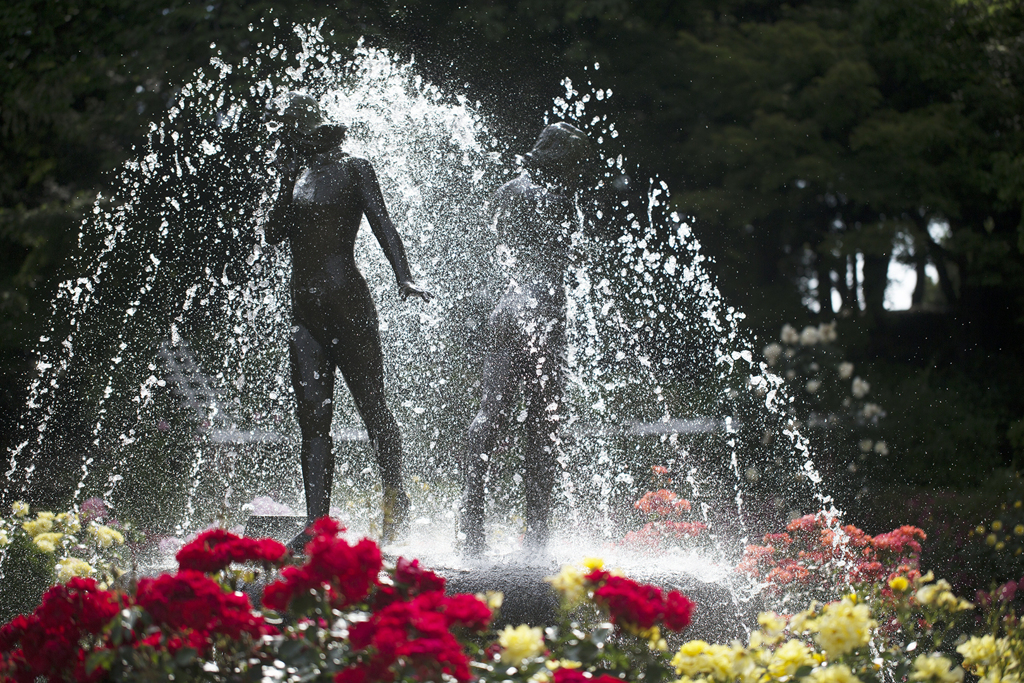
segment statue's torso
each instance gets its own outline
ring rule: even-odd
[[[500,187],[493,199],[494,222],[499,238],[511,251],[511,277],[523,287],[529,288],[543,298],[562,298],[564,275],[569,262],[572,226],[574,221],[573,201],[557,188],[543,186],[535,182],[528,174],[524,174]]]
[[[291,233],[291,246],[293,261],[293,289],[317,288],[332,289],[343,287],[352,277],[362,279],[355,267],[354,247],[365,204],[355,165],[360,161],[339,151],[331,151],[319,155],[301,172],[294,186],[292,201],[294,221]]]

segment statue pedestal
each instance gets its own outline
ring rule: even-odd
[[[547,626],[558,620],[559,601],[557,594],[544,578],[558,574],[561,567],[560,563],[542,556],[509,555],[458,561],[451,557],[441,558],[420,557],[420,565],[444,577],[448,594],[462,593],[477,594],[495,590],[504,594],[503,604],[494,626],[499,629],[506,625],[528,624],[534,626]],[[685,571],[674,571],[661,568],[631,576],[634,580],[659,586],[664,590],[677,589],[695,603],[691,625],[682,636],[687,640],[699,638],[709,642],[724,643],[736,638],[745,641],[748,636],[745,626],[756,623],[756,615],[763,607],[757,597],[740,599],[728,585],[728,579],[718,581],[702,579]],[[244,535],[254,538],[272,538],[285,544],[305,529],[305,516],[252,515],[247,521]],[[258,605],[262,592],[262,584],[248,588],[253,604]]]
[[[526,562],[512,558],[489,563],[483,561],[463,567],[428,567],[447,579],[447,593],[483,593],[487,591],[501,591],[505,598],[495,626],[527,624],[534,626],[550,625],[557,620],[559,605],[557,594],[544,578],[559,573],[560,566],[555,563]],[[761,606],[758,600],[739,601],[729,586],[681,573],[669,575],[652,575],[631,578],[670,590],[678,590],[695,603],[690,627],[683,634],[686,640],[696,639],[724,643],[737,638],[745,641],[747,637],[746,625],[754,623]]]
[[[494,626],[499,628],[508,625],[528,624],[532,626],[550,625],[556,621],[559,607],[558,596],[549,584],[544,581],[545,577],[557,574],[560,568],[556,565],[526,563],[514,559],[490,564],[481,563],[460,568],[430,567],[434,572],[446,578],[446,590],[448,594],[465,593],[474,594],[496,591],[503,593],[503,603]]]
[[[251,515],[248,519],[245,526],[244,535],[250,538],[271,538],[283,543],[288,542],[305,529],[306,523],[306,516],[276,515]]]

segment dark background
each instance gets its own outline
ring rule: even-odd
[[[933,533],[935,562],[950,561],[959,553],[987,552],[971,530],[1020,496],[1016,470],[1024,453],[1024,89],[1024,7],[1016,0],[881,0],[782,2],[775,0],[525,0],[518,2],[241,2],[7,0],[0,9],[0,433],[6,446],[24,404],[26,380],[58,281],[67,276],[80,221],[182,85],[210,59],[212,42],[229,63],[249,54],[256,43],[298,45],[290,26],[325,19],[324,34],[343,55],[360,39],[414,59],[427,79],[476,99],[501,138],[516,148],[528,146],[566,75],[577,83],[598,78],[615,92],[609,108],[638,178],[659,177],[672,188],[673,207],[692,222],[727,300],[745,312],[760,347],[778,339],[783,323],[797,327],[836,320],[843,355],[872,386],[872,396],[888,413],[878,429],[891,452],[863,472],[851,518],[875,534],[899,523],[918,523]],[[900,258],[919,273],[910,310],[888,312],[883,305],[888,266],[898,243]],[[824,470],[843,471],[846,456],[825,454]]]

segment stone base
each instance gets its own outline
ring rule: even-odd
[[[501,591],[504,595],[504,602],[494,626],[527,624],[534,626],[550,625],[558,619],[559,603],[557,592],[543,579],[558,573],[560,567],[553,563],[549,565],[507,559],[503,561],[462,568],[430,567],[447,579],[447,593],[483,593],[489,591]],[[691,626],[682,634],[685,640],[700,639],[714,643],[727,643],[734,639],[747,640],[747,629],[756,624],[756,616],[761,607],[757,601],[740,601],[726,585],[706,582],[681,573],[669,576],[630,577],[642,582],[680,591],[695,603]]]
[[[549,625],[557,620],[559,605],[558,595],[543,578],[559,573],[559,568],[553,564],[548,566],[510,560],[505,562],[460,568],[431,567],[432,571],[446,578],[447,594],[465,593],[474,594],[498,591],[504,595],[503,603],[494,626],[500,628],[506,625],[528,624],[532,626]]]
[[[268,515],[251,515],[247,520],[244,532],[245,536],[251,538],[270,538],[286,544],[306,528],[306,516]]]
[[[505,557],[466,561],[458,567],[432,563],[429,558],[421,558],[421,565],[445,578],[448,594],[463,593],[475,594],[498,590],[504,595],[503,605],[494,624],[496,628],[525,624],[543,626],[555,623],[559,615],[559,602],[557,594],[544,578],[557,574],[561,568],[559,564],[546,558],[510,555]],[[659,575],[631,576],[634,580],[680,591],[695,603],[691,625],[682,635],[685,640],[700,639],[714,643],[727,643],[734,639],[747,640],[747,630],[756,625],[756,614],[764,608],[757,599],[740,600],[727,585],[704,581],[687,573],[666,573]],[[269,537],[286,544],[306,527],[305,516],[253,516],[249,517],[245,529],[246,537]],[[253,585],[246,588],[255,606],[259,604],[263,585]],[[387,560],[393,562],[396,558],[388,556]]]

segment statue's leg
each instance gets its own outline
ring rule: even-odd
[[[529,357],[530,370],[527,374],[525,390],[527,405],[525,470],[524,484],[526,531],[525,547],[539,551],[546,546],[549,534],[552,495],[557,471],[556,462],[560,442],[559,427],[563,411],[563,359],[564,339],[556,326],[534,348]]]
[[[313,337],[305,326],[296,321],[290,347],[293,386],[297,404],[297,415],[302,437],[301,462],[306,503],[307,519],[310,522],[329,514],[334,467],[330,429],[333,409],[332,402],[334,386],[334,367],[324,349]],[[295,550],[305,543],[297,537]]]
[[[484,528],[485,506],[485,489],[490,457],[499,437],[507,431],[511,416],[512,402],[516,395],[522,374],[512,346],[492,317],[490,348],[484,360],[480,409],[469,427],[463,469],[465,485],[460,514],[460,532],[465,535],[464,546],[467,553],[476,555],[482,553],[486,546]]]
[[[376,313],[370,301],[369,313],[352,322],[338,342],[329,349],[351,392],[374,449],[384,489],[384,541],[393,541],[408,524],[409,500],[405,491],[402,469],[403,452],[399,427],[386,402],[384,383],[384,367]]]

